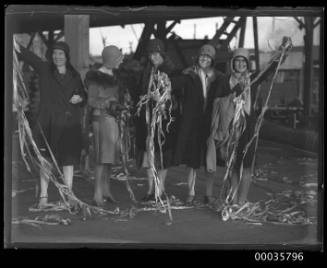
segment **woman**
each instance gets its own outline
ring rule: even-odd
[[[154,39],[149,41],[147,52],[148,54],[148,59],[139,85],[136,89],[134,96],[134,103],[137,104],[140,97],[148,93],[149,88],[149,84],[151,77],[151,73],[156,74],[159,72],[164,72],[169,77],[173,71],[173,63],[167,58],[164,45],[162,41],[158,39]],[[146,202],[155,199],[153,184],[153,175],[148,160],[147,149],[147,145],[149,133],[148,128],[148,124],[146,120],[146,108],[144,105],[138,117],[135,118],[136,133],[137,165],[139,167],[147,168],[148,181],[149,185],[147,193],[142,201]],[[172,164],[172,157],[173,137],[175,134],[175,121],[170,125],[167,133],[166,128],[169,119],[163,119],[163,123],[162,130],[164,131],[165,141],[162,147],[163,157],[163,168],[160,164],[160,158],[158,142],[156,137],[154,141],[156,154],[155,158],[160,182],[159,189],[159,196],[164,192],[164,184],[167,173],[167,168]],[[155,103],[151,101],[148,108],[151,111]],[[176,118],[174,110],[172,116]],[[155,135],[157,138],[157,133]]]
[[[71,191],[73,184],[74,165],[79,165],[80,156],[82,147],[82,131],[81,127],[82,115],[82,107],[85,103],[86,97],[84,89],[80,75],[73,67],[70,62],[69,47],[65,42],[57,42],[52,47],[49,61],[45,62],[24,47],[20,46],[19,58],[28,64],[32,66],[39,75],[40,101],[40,105],[37,118],[36,133],[38,145],[45,150],[46,146],[42,138],[39,126],[43,132],[53,154],[59,165],[63,167],[64,182]],[[48,194],[47,192],[49,181],[40,171],[40,194],[38,206],[42,208],[46,207],[48,203]]]
[[[121,92],[120,84],[115,71],[119,67],[123,60],[123,55],[119,49],[115,46],[108,46],[103,49],[102,54],[103,64],[98,70],[91,70],[86,74],[85,83],[88,90],[88,104],[92,109],[92,121],[96,159],[95,178],[94,203],[98,206],[103,206],[105,201],[116,202],[111,192],[109,181],[111,170],[111,166],[119,161],[119,128],[116,119],[117,112],[123,107],[119,103]]]
[[[220,92],[221,81],[224,79],[224,75],[215,69],[214,67],[216,53],[215,49],[212,45],[206,44],[201,47],[195,65],[185,70],[182,76],[172,78],[172,86],[175,92],[179,92],[179,95],[182,95],[182,108],[180,120],[178,127],[178,131],[176,145],[174,149],[174,165],[186,164],[190,169],[188,177],[188,182],[189,190],[186,202],[192,204],[195,197],[195,193],[194,189],[195,185],[196,171],[204,162],[204,158],[206,147],[206,140],[209,135],[209,128],[211,116],[212,102],[215,97],[217,92]],[[205,203],[208,203],[210,197],[207,192],[205,198]]]
[[[236,193],[232,201],[233,203],[242,205],[246,202],[251,181],[252,173],[252,167],[254,163],[255,153],[255,140],[251,142],[250,141],[253,136],[259,112],[259,108],[256,104],[257,94],[257,89],[260,83],[276,70],[281,55],[280,51],[274,56],[269,66],[262,71],[259,76],[258,73],[251,74],[250,69],[249,50],[242,48],[234,50],[230,66],[231,70],[230,74],[225,81],[225,84],[217,94],[220,99],[216,99],[214,103],[214,112],[217,116],[213,116],[212,120],[216,127],[212,132],[210,137],[215,136],[218,143],[220,143],[218,150],[217,164],[220,166],[225,166],[227,156],[226,149],[228,141],[231,131],[231,125],[233,121],[233,117],[235,112],[235,105],[234,98],[240,96],[244,102],[242,110],[240,122],[243,120],[245,128],[243,133],[238,129],[236,130],[236,140],[238,139],[238,144],[236,150],[236,156],[231,177],[231,187]],[[249,146],[245,153],[244,150],[249,142]],[[286,54],[282,61],[284,61],[287,55]]]

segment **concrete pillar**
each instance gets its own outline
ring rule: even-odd
[[[72,65],[79,71],[84,80],[85,75],[89,68],[89,15],[64,15],[64,32],[65,40],[68,44],[70,48],[70,56]]]

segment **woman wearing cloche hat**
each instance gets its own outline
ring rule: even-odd
[[[235,130],[236,135],[230,136],[230,127],[227,127],[227,133],[228,139],[220,143],[218,151],[223,153],[218,153],[217,164],[220,166],[226,166],[226,155],[228,158],[227,146],[230,142],[237,144],[235,161],[233,163],[233,168],[231,178],[231,185],[232,193],[230,202],[241,205],[246,202],[251,181],[252,173],[252,169],[255,159],[255,140],[251,140],[254,135],[255,128],[260,107],[256,106],[257,89],[261,82],[265,80],[270,75],[276,71],[281,55],[281,46],[272,59],[267,67],[263,69],[264,71],[259,74],[258,72],[254,73],[250,73],[250,62],[249,51],[244,48],[239,48],[234,50],[230,65],[230,73],[227,78],[226,82],[225,91],[219,93],[218,97],[226,96],[226,86],[228,94],[233,94],[231,99],[232,109],[217,109],[216,105],[224,105],[222,101],[215,102],[214,106],[214,110],[220,110],[221,112],[212,118],[212,125],[214,125],[216,120],[221,120],[228,117],[231,121],[234,115],[230,116],[230,113],[235,113],[235,105],[234,98],[239,96],[243,103],[242,110],[238,124],[242,125],[244,123],[245,128],[243,132],[238,129]],[[285,37],[282,45],[287,45],[286,52],[291,45],[291,38]],[[287,53],[285,53],[282,62],[286,59]],[[229,139],[233,139],[231,142]],[[246,151],[247,146],[249,146]]]
[[[118,47],[111,45],[105,47],[102,52],[102,56],[103,64],[98,70],[91,70],[86,74],[85,83],[88,90],[88,104],[92,109],[92,121],[96,160],[95,174],[94,203],[99,206],[103,206],[105,201],[115,203],[116,201],[111,192],[109,180],[112,166],[119,160],[119,130],[116,115],[124,107],[119,103],[122,93],[122,87],[116,72],[123,60],[123,55]]]
[[[135,98],[135,104],[137,104],[140,97],[148,93],[149,88],[149,84],[152,76],[155,82],[157,78],[156,74],[161,73],[165,73],[169,79],[174,70],[174,66],[167,55],[165,49],[164,43],[159,39],[153,39],[149,41],[147,48],[147,61],[141,77],[139,85],[136,87]],[[136,136],[136,161],[139,168],[147,168],[148,181],[149,185],[146,195],[141,200],[145,202],[155,199],[153,179],[153,176],[149,161],[147,149],[149,140],[148,139],[149,134],[148,131],[147,112],[147,108],[143,106],[139,115],[135,118]],[[173,143],[176,127],[176,121],[174,121],[169,125],[169,129],[167,132],[166,127],[169,121],[168,119],[163,119],[162,128],[166,140],[162,146],[163,158],[163,167],[159,163],[161,158],[159,154],[159,141],[155,138],[154,142],[156,155],[155,160],[158,167],[158,175],[160,180],[159,191],[160,196],[164,191],[164,184],[167,173],[167,168],[171,166],[172,162],[172,151]],[[155,104],[155,100],[151,100],[148,105],[148,109],[152,110]],[[174,108],[171,115],[176,118],[175,111]]]
[[[189,189],[186,203],[192,204],[195,197],[195,188],[196,169],[200,168],[204,163],[204,159],[206,144],[206,138],[208,134],[209,125],[211,116],[212,102],[224,76],[223,74],[214,68],[216,54],[216,50],[211,44],[205,44],[200,48],[194,65],[186,69],[181,76],[172,78],[172,86],[175,92],[181,91],[183,108],[180,122],[178,126],[178,133],[176,136],[176,146],[174,149],[174,164],[177,165],[185,164],[190,169],[188,177],[188,183]]]

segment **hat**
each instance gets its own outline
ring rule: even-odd
[[[215,48],[211,45],[210,44],[206,44],[204,45],[200,48],[199,55],[206,55],[210,57],[213,61],[215,60],[216,52]]]
[[[119,48],[113,45],[111,45],[105,47],[102,52],[102,56],[103,62],[106,62],[106,66],[114,68],[117,64],[123,57],[123,55]]]
[[[231,67],[232,71],[235,71],[233,65],[234,65],[233,63],[236,57],[242,57],[246,60],[248,68],[249,70],[250,66],[250,57],[249,50],[244,48],[239,48],[233,51],[233,55],[231,61]]]
[[[150,54],[156,52],[161,53],[159,54],[165,55],[165,47],[163,41],[159,39],[153,39],[149,41],[147,49],[148,54]]]
[[[66,56],[68,56],[70,52],[70,50],[68,44],[62,41],[61,41],[54,43],[54,45],[52,46],[52,50],[57,49],[63,50],[65,52]]]

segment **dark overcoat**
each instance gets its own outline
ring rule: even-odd
[[[39,74],[40,104],[37,119],[38,124],[36,124],[33,131],[37,142],[40,147],[46,148],[40,130],[39,125],[40,125],[51,149],[59,165],[78,165],[80,160],[80,155],[82,148],[82,127],[81,129],[83,107],[85,103],[86,96],[80,75],[76,72],[67,68],[66,74],[62,75],[57,70],[53,70],[50,63],[46,61],[42,61],[39,57],[25,48],[21,47],[21,51],[19,58],[33,67],[35,71]],[[77,104],[71,104],[69,101],[73,95],[80,95],[84,100]]]
[[[164,118],[162,128],[164,137],[162,137],[162,141],[164,141],[162,148],[163,158],[163,167],[167,168],[172,165],[173,154],[172,153],[172,149],[176,140],[174,137],[176,136],[176,126],[178,122],[176,105],[176,101],[171,105],[175,106],[171,114],[174,120],[170,125],[167,132],[166,126],[169,121],[168,116],[165,120]],[[146,110],[144,105],[141,110],[139,115],[135,116],[134,120],[135,124],[135,130],[136,158],[137,166],[141,168],[144,154],[146,151],[146,140],[148,133],[148,127],[146,121]],[[139,81],[139,83],[132,94],[133,99],[135,106],[135,112],[137,109],[137,104],[141,96],[147,94],[148,86],[152,67],[150,63],[148,63],[145,68]],[[164,63],[158,68],[158,70],[167,74],[169,78],[174,71],[174,68],[170,60],[166,58]],[[161,167],[160,157],[159,152],[159,143],[157,137],[158,133],[156,128],[155,135],[155,139],[154,141],[156,157],[156,163],[159,168]],[[150,110],[153,106],[153,102],[149,102]],[[176,98],[173,95],[172,98]],[[169,105],[171,103],[166,103]]]
[[[181,109],[177,130],[176,140],[174,150],[174,165],[184,164],[195,169],[199,168],[204,162],[204,157],[206,149],[206,141],[210,133],[210,129],[212,108],[213,101],[217,94],[221,92],[226,92],[226,88],[220,88],[227,83],[221,83],[227,79],[224,74],[215,69],[213,79],[210,83],[208,88],[206,101],[203,94],[202,84],[199,75],[195,72],[194,68],[189,68],[180,75],[172,78],[172,84],[173,92],[181,98]]]

